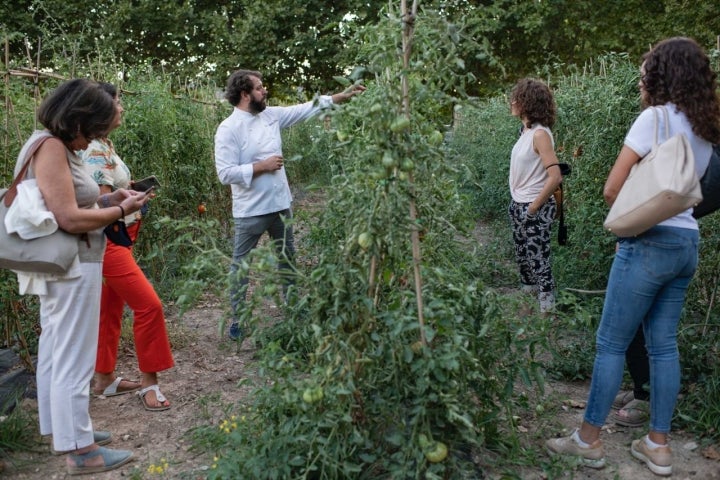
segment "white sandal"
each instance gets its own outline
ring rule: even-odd
[[[154,390],[156,397],[157,401],[161,404],[167,402],[166,398],[162,393],[158,385],[154,384],[144,388],[137,392],[137,396],[138,395],[146,411],[162,411],[170,409],[170,405],[162,405],[155,407],[149,406],[145,398],[147,393]]]
[[[111,384],[106,387],[100,395],[107,397],[117,396],[133,392],[140,388],[140,383],[130,380],[124,379],[123,377],[117,376]],[[132,383],[137,383],[139,386],[128,389],[122,390],[118,390],[120,385],[123,380]]]

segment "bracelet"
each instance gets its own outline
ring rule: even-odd
[[[109,198],[107,194],[100,196],[102,207],[104,208],[108,208],[110,207]]]
[[[125,218],[125,212],[123,207],[119,205],[117,205],[118,209],[119,207],[121,211],[121,216],[119,220],[121,220]]]

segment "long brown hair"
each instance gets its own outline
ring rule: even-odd
[[[715,144],[720,143],[720,101],[718,97],[716,75],[711,69],[709,59],[701,47],[692,39],[684,37],[673,37],[660,42],[643,56],[644,73],[641,79],[647,95],[645,102],[648,106],[663,105],[669,102],[674,103],[687,117],[695,134],[704,139]]]

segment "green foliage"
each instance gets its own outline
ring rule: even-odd
[[[510,115],[508,101],[502,97],[494,97],[477,105],[467,104],[456,108],[452,139],[449,145],[449,153],[455,164],[462,168],[459,178],[468,200],[468,205],[474,213],[487,221],[501,218],[506,219],[510,196],[508,188],[509,155],[513,145],[517,139],[520,123]]]
[[[18,403],[23,395],[19,392],[14,396],[8,396],[3,400],[7,403],[0,406],[0,443],[0,460],[9,456],[8,454],[12,452],[28,450],[36,444],[36,438],[33,429],[28,427],[32,420],[26,411],[20,408],[13,408],[10,412],[10,407],[14,407]]]
[[[555,249],[554,271],[563,285],[584,289],[604,289],[614,249],[615,237],[603,231],[602,226],[607,210],[602,194],[605,180],[619,152],[628,129],[640,110],[639,94],[637,88],[638,68],[636,63],[621,55],[609,55],[600,58],[580,71],[560,78],[555,86],[558,109],[558,120],[554,128],[559,159],[570,164],[574,171],[565,181],[565,219],[569,226],[569,246]]]
[[[135,180],[150,175],[156,175],[161,185],[156,191],[156,197],[150,203],[150,211],[143,224],[140,239],[134,250],[142,259],[145,270],[162,285],[172,284],[182,276],[182,266],[192,260],[194,255],[203,255],[203,251],[191,248],[194,237],[189,239],[186,234],[190,232],[200,238],[217,238],[220,251],[228,252],[232,227],[229,217],[230,189],[219,187],[213,159],[213,139],[215,127],[229,111],[212,101],[212,88],[198,88],[197,93],[206,93],[196,98],[173,95],[168,77],[157,77],[153,71],[132,73],[128,82],[122,85],[124,93],[122,99],[125,110],[123,125],[110,134],[119,154],[129,167]],[[203,228],[193,228],[200,223]]]
[[[525,334],[524,326],[503,316],[500,300],[475,279],[484,268],[459,240],[471,223],[454,180],[460,172],[445,160],[444,114],[457,99],[436,85],[448,85],[449,70],[462,65],[452,57],[452,36],[437,35],[436,17],[417,18],[415,47],[424,61],[403,72],[397,65],[397,19],[390,14],[389,21],[363,34],[393,41],[376,42],[375,63],[367,67],[375,74],[365,93],[329,115],[335,139],[326,160],[334,177],[326,190],[325,208],[311,220],[311,231],[304,247],[314,264],[297,270],[283,321],[263,327],[255,321],[255,337],[264,346],[259,360],[266,382],[253,393],[251,404],[240,408],[235,416],[196,432],[198,442],[219,454],[209,478],[226,478],[245,475],[254,478],[476,478],[478,466],[472,463],[472,452],[482,448],[512,449],[509,433],[499,434],[499,422],[509,414],[514,380],[542,385],[542,370],[532,355],[544,337]],[[257,285],[246,307],[248,322],[253,317],[255,297],[269,294],[267,286],[279,283],[271,249],[255,249],[252,269]],[[419,268],[423,296],[417,296],[411,238],[416,230],[422,241]],[[428,462],[425,441],[446,443],[451,453],[442,463]],[[403,114],[403,73],[406,77],[411,108]],[[428,71],[426,64],[449,66]]]
[[[342,167],[335,164],[328,155],[337,139],[335,130],[331,128],[331,123],[328,117],[328,121],[312,120],[298,124],[283,131],[283,151],[285,158],[285,166],[289,178],[292,178],[295,183],[306,185],[327,185],[334,174],[338,173]]]
[[[629,127],[641,109],[637,87],[638,66],[625,55],[607,55],[572,73],[549,75],[548,79],[555,92],[558,109],[558,121],[553,129],[559,160],[571,164],[574,173],[565,179],[565,218],[570,230],[569,246],[553,248],[553,271],[561,292],[567,288],[603,292],[614,252],[615,238],[601,229],[607,209],[602,196],[603,186]],[[717,246],[720,223],[717,216],[708,216],[700,221],[701,246],[698,270],[688,291],[679,339],[683,369],[683,385],[688,394],[680,400],[676,422],[700,434],[717,438],[716,402],[707,400],[714,397],[717,385],[706,380],[717,375],[718,315],[717,301],[720,261]],[[507,173],[510,151],[517,135],[517,122],[510,117],[505,98],[498,96],[461,109],[449,150],[455,162],[466,166],[467,175],[460,179],[476,215],[499,226],[509,200],[507,189]],[[552,356],[546,366],[550,375],[565,379],[586,379],[592,371],[593,336],[602,310],[602,295],[578,292],[577,296],[560,295],[558,308],[563,312],[562,325],[547,341]],[[503,243],[501,235],[504,231],[507,244],[511,244],[509,228],[498,226],[490,229],[498,234],[487,243]],[[498,287],[506,281],[500,277],[487,283]],[[712,52],[713,63],[717,64],[717,52]],[[512,253],[505,249],[505,258],[512,258]]]
[[[214,99],[214,85],[196,85],[196,89],[184,91],[182,95],[173,94],[172,77],[143,68],[126,71],[127,82],[119,82],[125,111],[123,125],[111,134],[119,154],[128,165],[135,179],[156,174],[161,184],[150,204],[150,211],[143,223],[139,240],[134,248],[140,264],[153,281],[162,298],[171,299],[178,298],[184,309],[206,289],[219,292],[225,285],[227,262],[218,262],[214,255],[219,251],[227,257],[230,250],[231,233],[229,188],[220,188],[215,171],[213,156],[213,135],[218,123],[228,112],[229,106],[222,108]],[[34,127],[34,106],[32,84],[20,79],[12,79],[7,90],[8,99],[13,108],[0,110],[1,125],[10,125],[2,169],[2,185],[10,183],[17,153]],[[1,288],[3,325],[8,324],[13,333],[5,342],[31,354],[36,351],[38,322],[35,297],[18,297],[15,275],[8,271],[1,271],[0,276],[7,279]],[[196,255],[201,262],[212,259],[215,269],[224,269],[222,275],[210,275],[200,283],[197,277],[199,267],[194,262]],[[40,97],[58,84],[56,80],[46,80],[40,83]],[[103,71],[98,78],[113,81],[113,71]]]
[[[288,0],[213,2],[194,0],[161,3],[151,0],[113,0],[90,6],[86,2],[54,0],[18,0],[0,4],[0,31],[9,37],[11,54],[24,66],[38,62],[58,68],[60,57],[70,72],[87,60],[100,65],[149,65],[194,80],[210,77],[220,84],[231,70],[241,67],[265,71],[266,82],[274,96],[285,98],[307,97],[333,89],[332,78],[351,68],[375,63],[369,51],[376,45],[352,40],[355,33],[379,21],[388,2],[377,0]],[[554,64],[570,67],[607,52],[627,52],[637,59],[650,45],[665,37],[679,34],[693,37],[708,48],[715,44],[720,25],[714,0],[695,1],[690,9],[684,0],[605,2],[589,0],[559,0],[551,2],[529,2],[522,0],[488,0],[480,3],[463,0],[419,1],[420,8],[439,9],[438,17],[447,22],[447,33],[462,39],[456,46],[468,70],[481,80],[468,86],[471,94],[493,94],[513,80]],[[629,10],[643,14],[628,15]]]
[[[602,195],[603,185],[630,125],[640,108],[637,90],[637,67],[624,56],[608,54],[572,75],[558,76],[551,84],[555,91],[558,110],[558,120],[554,129],[556,149],[560,161],[570,163],[574,172],[565,179],[565,220],[569,225],[569,246],[554,249],[554,271],[559,284],[584,289],[603,289],[613,252],[614,237],[603,232],[601,227],[606,211]],[[510,152],[518,136],[519,121],[512,117],[505,97],[495,97],[474,105],[464,105],[459,111],[450,149],[455,161],[465,166],[467,174],[460,178],[477,215],[487,219],[505,217],[510,199],[507,182]]]

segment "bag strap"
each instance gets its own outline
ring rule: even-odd
[[[11,185],[4,196],[3,200],[6,207],[10,207],[17,193],[17,187],[21,181],[23,181],[32,159],[35,154],[44,141],[52,137],[44,135],[34,142],[29,149],[26,155],[24,163],[18,174],[14,179]]]
[[[557,207],[559,209],[559,213],[558,218],[559,216],[560,227],[564,226],[564,211],[563,207],[564,201],[564,195],[563,186],[561,182],[558,188],[560,192],[560,201]]]
[[[663,106],[656,107],[651,107],[653,112],[655,129],[654,130],[654,139],[653,148],[657,147],[659,143],[658,139],[659,133],[659,122],[658,115],[656,109],[660,109],[663,114],[665,135],[664,139],[667,140],[670,138],[669,117],[666,106]]]

